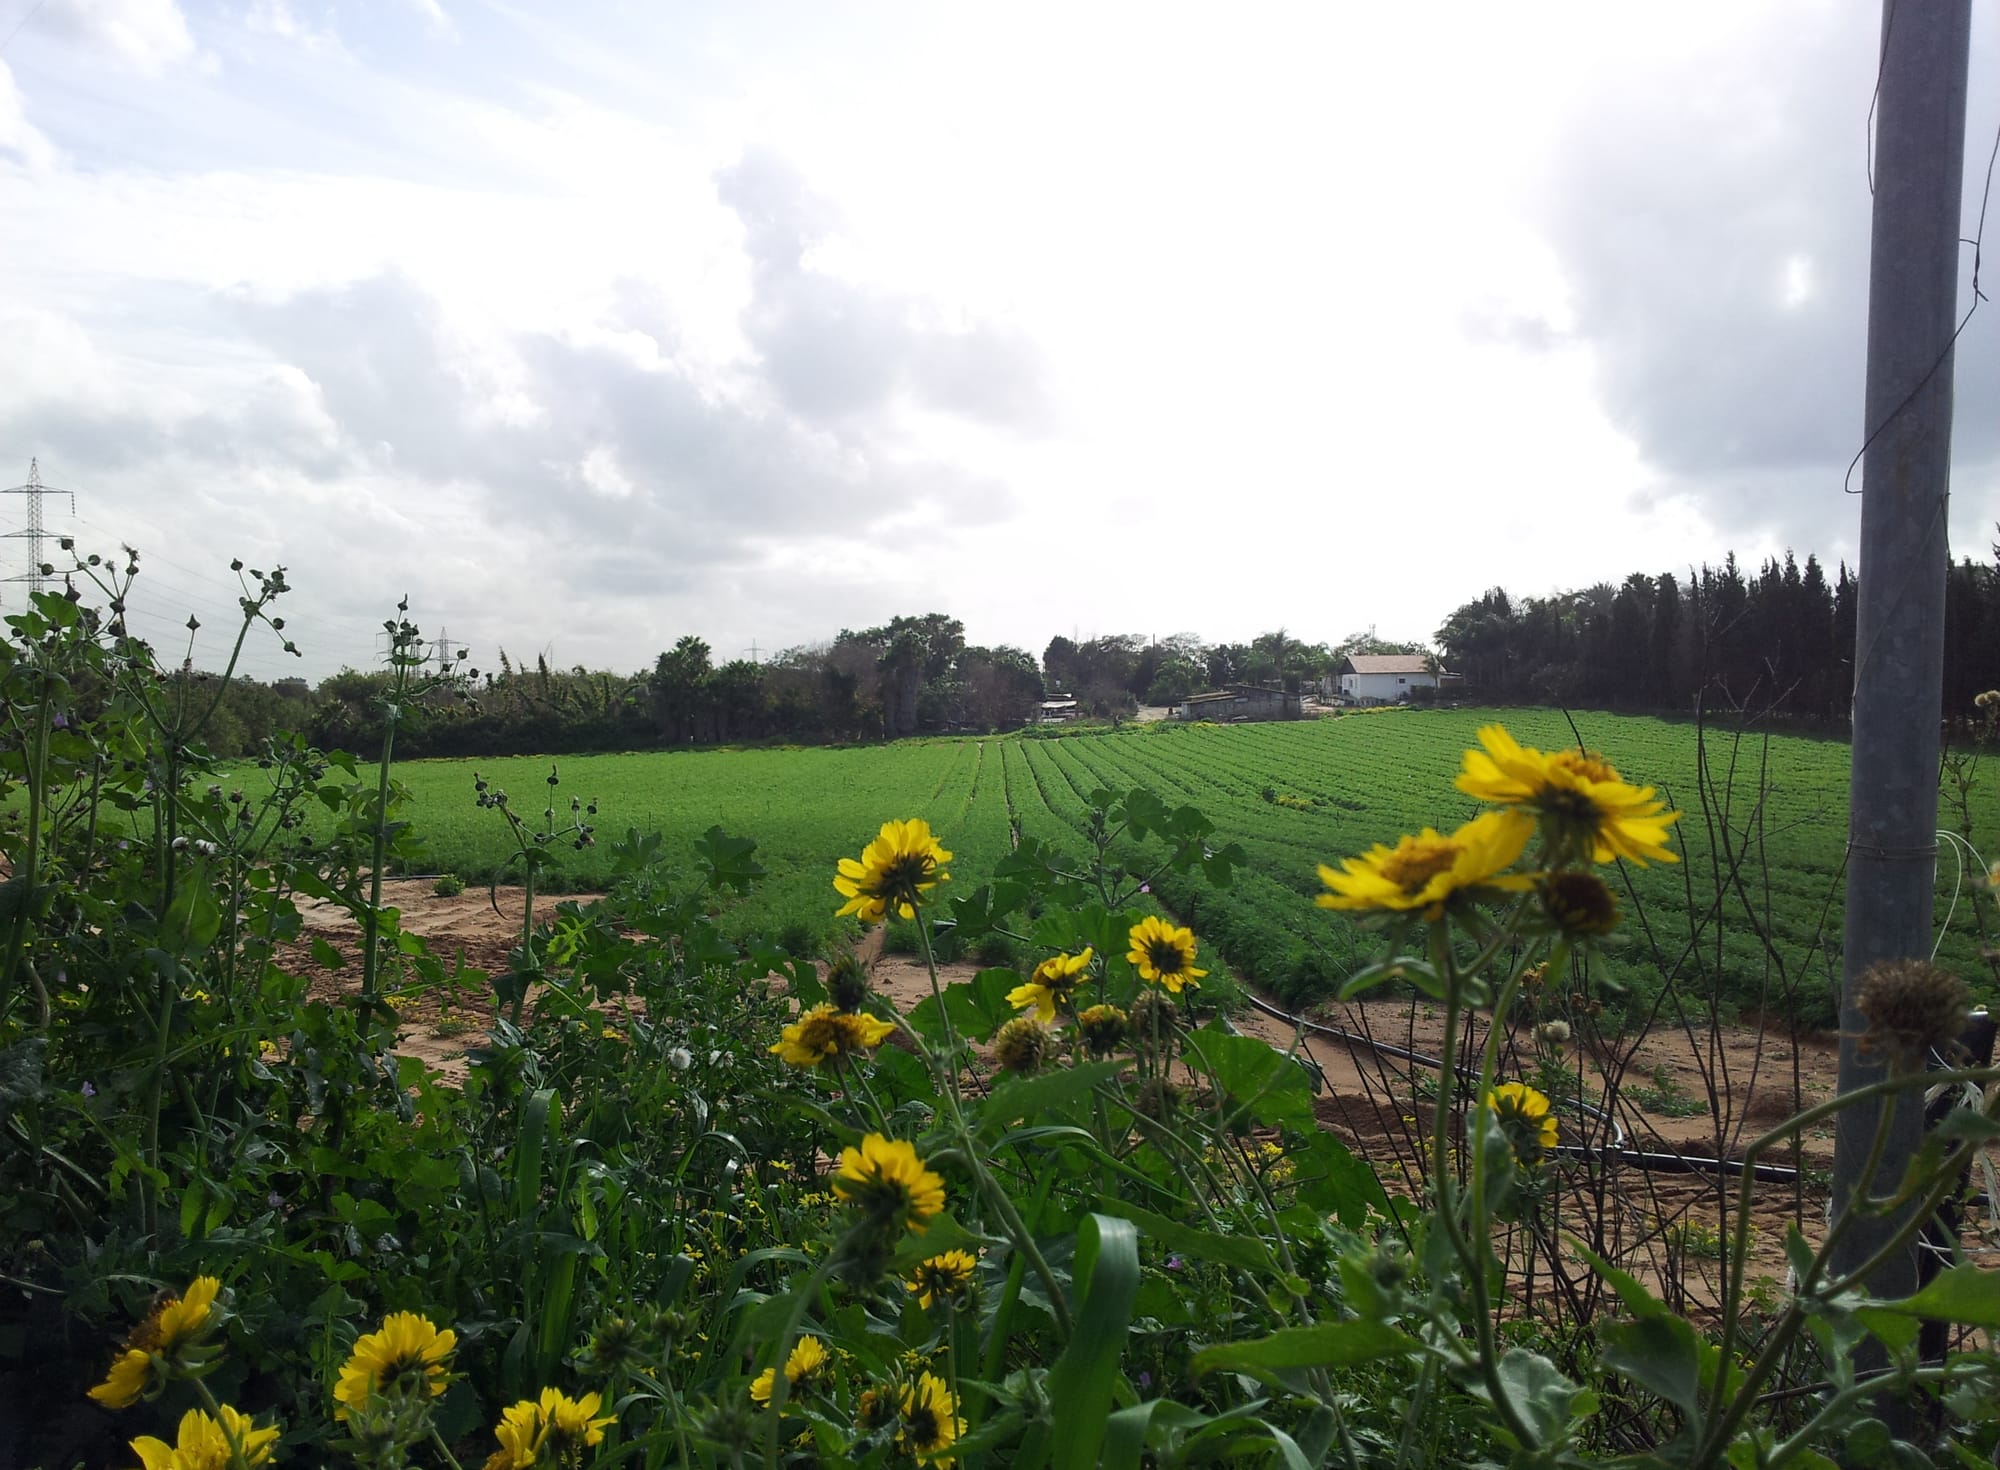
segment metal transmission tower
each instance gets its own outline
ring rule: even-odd
[[[75,498],[73,492],[45,485],[39,474],[38,459],[32,458],[26,484],[8,488],[0,493],[23,495],[26,501],[27,523],[24,529],[4,534],[6,539],[24,539],[28,541],[28,571],[1,579],[10,583],[27,582],[31,596],[42,591],[46,580],[44,573],[43,541],[48,538],[44,528],[43,501],[44,495],[60,495],[69,497],[71,515],[75,515]]]

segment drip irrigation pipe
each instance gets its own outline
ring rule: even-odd
[[[1608,1124],[1613,1136],[1607,1146],[1558,1145],[1549,1152],[1565,1157],[1619,1162],[1652,1173],[1703,1173],[1739,1178],[1747,1169],[1759,1182],[1790,1183],[1798,1178],[1797,1168],[1770,1164],[1745,1165],[1744,1161],[1631,1148],[1620,1123],[1606,1110],[1578,1100],[1568,1104],[1594,1120]],[[1446,1065],[1442,1060],[1359,1033],[1313,1021],[1285,1011],[1246,991],[1247,998],[1256,1009],[1295,1028],[1443,1073]],[[1464,1069],[1456,1069],[1462,1079],[1473,1075]]]

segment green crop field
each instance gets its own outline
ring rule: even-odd
[[[1228,727],[1149,726],[1062,738],[948,738],[860,748],[684,752],[565,758],[553,789],[548,760],[430,761],[399,765],[434,869],[483,879],[510,851],[502,820],[473,804],[474,769],[508,793],[521,815],[537,819],[552,795],[559,823],[568,821],[570,797],[597,802],[600,842],[634,828],[662,831],[675,851],[712,825],[755,838],[770,876],[731,924],[829,935],[835,930],[832,867],[890,817],[925,816],[952,851],[955,890],[981,883],[1018,833],[1073,849],[1091,791],[1147,785],[1170,803],[1196,805],[1249,857],[1226,892],[1188,878],[1162,882],[1155,892],[1240,974],[1298,999],[1322,991],[1373,955],[1373,937],[1345,918],[1313,907],[1317,867],[1427,824],[1449,831],[1477,809],[1451,782],[1479,725],[1498,718],[1523,742],[1552,749],[1575,740],[1561,714],[1544,710],[1408,710],[1328,720]],[[1827,1017],[1837,952],[1848,752],[1844,742],[1707,732],[1705,774],[1693,725],[1592,713],[1578,718],[1579,732],[1636,783],[1656,785],[1684,814],[1673,843],[1686,862],[1632,871],[1624,947],[1598,963],[1602,974],[1645,996],[1669,978],[1680,991]],[[1941,952],[1984,994],[1971,891],[1962,888]],[[556,871],[563,886],[584,889],[602,880],[608,864],[603,849],[561,852]],[[2000,800],[1987,780],[1972,788],[1975,840],[1994,829]],[[1949,850],[1941,860],[1936,921],[1945,925],[1957,873]]]

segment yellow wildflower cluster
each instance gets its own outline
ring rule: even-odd
[[[189,1409],[180,1420],[174,1445],[151,1436],[139,1436],[130,1443],[144,1470],[229,1470],[239,1454],[243,1466],[256,1467],[267,1464],[280,1431],[276,1426],[258,1428],[249,1417],[222,1403],[214,1417],[199,1409]]]
[[[531,1470],[547,1456],[560,1466],[580,1463],[582,1450],[601,1444],[604,1438],[603,1428],[615,1422],[615,1415],[598,1416],[602,1397],[593,1391],[575,1400],[555,1388],[545,1388],[537,1399],[524,1399],[505,1409],[494,1432],[499,1447],[486,1459],[481,1470]]]
[[[207,1344],[225,1320],[219,1277],[198,1276],[182,1294],[165,1296],[128,1336],[102,1383],[89,1390],[89,1397],[109,1409],[127,1409],[143,1398],[154,1398],[175,1378],[199,1378],[211,1367],[219,1349]],[[258,1427],[252,1418],[227,1404],[213,1404],[214,1413],[192,1408],[181,1416],[173,1445],[152,1436],[137,1436],[130,1444],[145,1470],[229,1470],[232,1465],[255,1467],[268,1463],[281,1430],[275,1426]]]
[[[942,1179],[922,1162],[911,1143],[870,1132],[859,1147],[844,1148],[831,1185],[838,1196],[880,1222],[901,1222],[911,1233],[925,1233],[929,1220],[942,1212],[946,1200]]]
[[[784,1371],[788,1386],[788,1397],[796,1397],[799,1391],[818,1381],[830,1370],[832,1359],[822,1341],[809,1333],[800,1337],[786,1358]],[[771,1402],[775,1388],[776,1374],[774,1368],[765,1368],[752,1382],[749,1392],[753,1401],[766,1406]]]
[[[792,1066],[807,1067],[836,1062],[848,1056],[875,1048],[896,1030],[894,1023],[856,1012],[845,1012],[823,1002],[804,1013],[797,1021],[783,1029],[780,1041],[767,1049]]]
[[[1155,916],[1149,916],[1130,929],[1128,960],[1137,968],[1141,981],[1158,986],[1173,994],[1179,994],[1183,988],[1199,988],[1198,982],[1209,971],[1195,967],[1197,942],[1190,928],[1170,924]]]
[[[124,1410],[142,1398],[155,1396],[175,1373],[200,1368],[209,1355],[200,1347],[221,1321],[216,1301],[222,1285],[217,1277],[198,1276],[183,1295],[164,1297],[128,1337],[102,1383],[88,1391],[91,1398],[107,1408]]]
[[[1316,902],[1329,909],[1415,915],[1437,923],[1454,904],[1538,889],[1545,917],[1558,931],[1587,937],[1606,933],[1618,923],[1617,905],[1605,885],[1589,873],[1563,870],[1568,862],[1677,861],[1664,845],[1668,828],[1680,816],[1654,797],[1654,789],[1632,787],[1602,755],[1577,749],[1546,753],[1519,744],[1502,726],[1489,725],[1477,732],[1481,748],[1465,751],[1456,789],[1498,808],[1475,817],[1448,836],[1430,828],[1342,861],[1339,870],[1322,864],[1317,871],[1327,890]],[[1510,872],[1538,830],[1544,839],[1544,873]]]
[[[924,819],[885,822],[876,838],[863,851],[859,859],[841,858],[833,885],[847,902],[835,912],[837,917],[855,916],[865,924],[882,923],[886,917],[913,918],[916,905],[939,883],[950,880],[943,867],[953,856],[939,845]]]
[[[417,1313],[399,1312],[385,1317],[379,1330],[359,1337],[340,1373],[334,1391],[336,1420],[344,1420],[377,1399],[442,1395],[449,1383],[447,1363],[457,1343],[454,1331],[442,1330]]]

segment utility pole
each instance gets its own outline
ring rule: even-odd
[[[6,582],[22,582],[27,583],[30,596],[42,592],[45,584],[43,544],[48,535],[44,528],[43,501],[45,496],[60,495],[69,497],[71,515],[76,511],[74,493],[45,485],[41,480],[37,458],[31,458],[28,480],[25,484],[7,489],[0,493],[24,495],[27,515],[24,530],[6,533],[6,539],[24,539],[28,541],[28,568],[25,573],[5,578]]]
[[[1953,372],[1951,343],[1956,329],[1970,0],[1885,0],[1876,124],[1859,591],[1857,618],[1839,1090],[1846,1094],[1883,1078],[1887,1060],[1858,1051],[1864,1022],[1855,1005],[1858,976],[1878,959],[1924,959],[1932,943]],[[1923,1125],[1921,1092],[1904,1092],[1894,1102],[1876,1176],[1862,1179],[1884,1104],[1870,1101],[1838,1113],[1833,1192],[1835,1218],[1856,1198],[1889,1193],[1918,1149]],[[1836,1276],[1857,1269],[1898,1231],[1901,1217],[1856,1216],[1836,1245],[1831,1264]],[[1872,1294],[1895,1299],[1916,1290],[1917,1258],[1914,1247],[1879,1265],[1866,1282]]]

